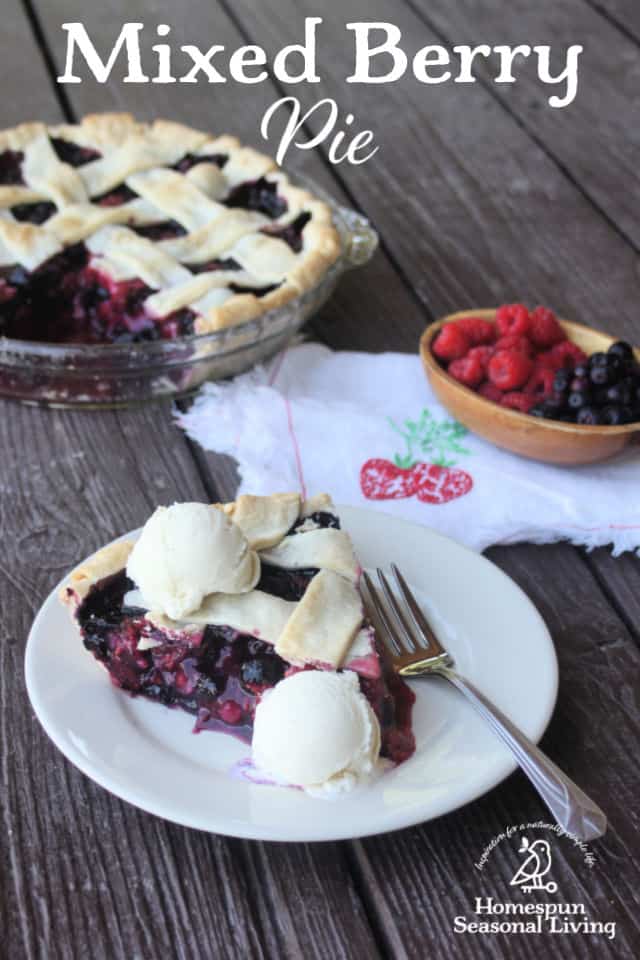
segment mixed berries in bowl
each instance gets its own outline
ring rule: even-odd
[[[640,432],[640,355],[631,345],[582,325],[561,320],[547,307],[528,308],[520,303],[504,305],[495,310],[466,311],[449,316],[427,328],[421,340],[421,355],[431,385],[444,406],[466,426],[500,446],[535,459],[567,464],[593,462],[617,453]]]

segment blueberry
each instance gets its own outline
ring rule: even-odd
[[[16,265],[11,270],[8,277],[8,283],[13,286],[20,286],[26,284],[29,278],[29,274],[21,265]]]
[[[594,407],[582,407],[582,410],[578,410],[578,415],[576,418],[576,423],[582,423],[590,426],[594,426],[597,424],[602,423],[602,414]]]
[[[581,363],[575,367],[573,372],[575,377],[586,378],[589,374],[589,368],[587,364]]]
[[[574,370],[574,378],[570,383],[569,388],[571,392],[584,391],[589,390],[590,386],[589,380],[587,376],[582,377],[576,376]]]
[[[263,673],[261,661],[257,659],[253,659],[245,662],[242,666],[241,671],[242,679],[245,684],[263,684]]]
[[[554,390],[545,400],[545,405],[548,410],[551,410],[556,412],[560,410],[565,406],[566,398],[564,394]]]
[[[567,403],[570,409],[577,410],[587,405],[591,399],[590,393],[587,391],[574,391],[569,394]]]
[[[631,386],[623,382],[607,387],[606,394],[606,399],[608,404],[616,404],[626,406],[630,405],[633,400],[633,392]]]
[[[546,399],[542,405],[545,418],[552,419],[556,419],[560,418],[564,409],[564,402],[559,404],[551,397]]]
[[[555,373],[553,384],[554,390],[561,393],[569,389],[570,375],[566,370],[561,370]]]
[[[597,386],[603,386],[607,385],[611,382],[609,368],[605,365],[594,365],[590,371],[590,376],[591,382]]]
[[[196,691],[199,696],[210,698],[214,698],[220,693],[219,685],[214,678],[204,674],[201,674],[198,679]],[[224,689],[224,682],[221,687]]]
[[[610,405],[603,408],[601,412],[602,420],[603,423],[609,425],[619,425],[626,422],[627,408],[616,405]]]
[[[530,408],[529,413],[532,416],[542,418],[547,418],[549,415],[543,404],[538,404]]]
[[[619,357],[627,367],[634,362],[634,355],[632,347],[628,342],[622,341],[617,341],[610,346],[608,350],[608,355]]]
[[[623,359],[616,355],[608,355],[607,366],[610,378],[610,382],[615,382],[621,378],[627,372],[627,366]]]
[[[592,370],[596,367],[605,366],[607,365],[607,354],[600,352],[596,352],[590,356],[589,361],[589,365]]]
[[[578,424],[589,425],[597,425],[602,423],[602,416],[600,412],[592,406],[585,406],[578,411],[576,421]]]

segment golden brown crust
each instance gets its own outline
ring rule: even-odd
[[[133,545],[132,541],[118,541],[101,549],[71,573],[68,580],[59,591],[59,598],[61,602],[75,610],[79,604],[87,595],[92,587],[101,580],[125,569]]]

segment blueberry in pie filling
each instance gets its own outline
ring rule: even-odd
[[[73,614],[86,649],[106,668],[114,685],[125,691],[195,715],[195,730],[224,731],[250,742],[256,708],[267,692],[300,670],[352,671],[380,727],[380,755],[399,764],[416,749],[410,721],[414,694],[393,671],[385,651],[364,615],[357,586],[360,571],[348,534],[341,529],[335,509],[326,494],[304,502],[296,493],[263,497],[242,496],[226,505],[179,504],[155,512],[136,545],[120,541],[102,550],[72,574],[59,596]],[[209,566],[212,579],[196,564],[193,582],[180,580],[185,570],[176,559],[186,547],[202,560],[200,533],[204,511],[217,532],[216,553]],[[170,543],[169,580],[157,544]],[[202,595],[216,581],[227,590]],[[164,604],[176,617],[155,608]]]
[[[171,122],[139,123],[126,113],[86,116],[80,124],[53,127],[31,122],[0,132],[0,335],[20,339],[66,343],[106,343],[171,338],[220,330],[256,317],[315,287],[341,251],[329,207],[306,190],[295,187],[270,158],[225,135],[217,137]]]

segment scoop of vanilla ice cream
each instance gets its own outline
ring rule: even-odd
[[[212,593],[243,593],[253,589],[260,576],[260,563],[258,555],[251,551],[242,530],[221,511],[205,504],[186,502],[157,508],[145,525],[129,557],[127,573],[140,590],[149,609],[179,621],[198,608],[206,596]]]
[[[252,746],[254,764],[263,772],[281,782],[303,787],[310,792],[339,792],[351,789],[360,781],[367,779],[377,768],[380,748],[380,731],[378,721],[368,701],[360,691],[357,675],[352,671],[334,672],[318,670],[304,670],[285,678],[263,697],[255,712]]]

